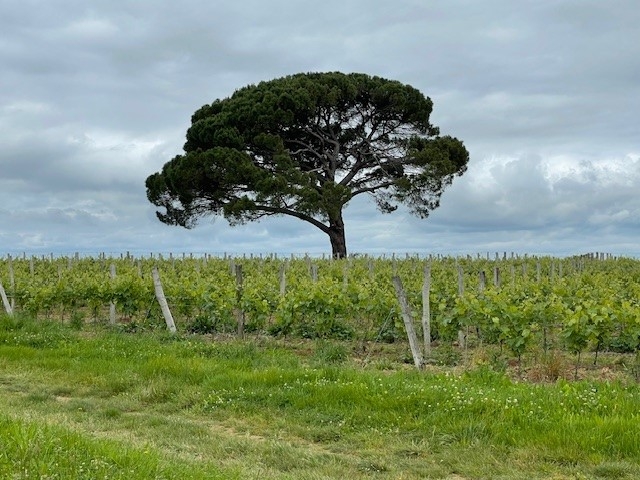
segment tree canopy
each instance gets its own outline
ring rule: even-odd
[[[273,215],[288,215],[306,221],[326,233],[330,238],[333,256],[342,257],[347,253],[342,211],[350,200],[359,195],[369,194],[383,213],[393,212],[402,203],[415,215],[424,218],[439,205],[441,195],[454,178],[465,172],[469,156],[462,142],[450,136],[440,136],[439,129],[429,122],[433,102],[416,89],[399,82],[365,74],[332,72],[297,74],[240,88],[230,97],[203,106],[193,114],[183,153],[166,163],[160,172],[150,175],[146,181],[148,199],[164,211],[157,211],[158,219],[167,224],[192,228],[199,218],[208,215],[222,215],[233,225]]]

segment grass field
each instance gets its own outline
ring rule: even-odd
[[[157,332],[131,334],[97,325],[72,326],[4,317],[0,321],[0,478],[33,479],[174,479],[249,478],[272,479],[372,478],[417,479],[640,479],[640,386],[623,371],[624,359],[614,358],[586,380],[539,383],[514,379],[497,366],[488,352],[480,352],[463,367],[433,366],[421,373],[406,363],[407,345],[380,345],[249,337],[243,341]],[[453,354],[448,350],[437,353],[444,359]]]

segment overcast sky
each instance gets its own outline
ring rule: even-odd
[[[424,221],[401,211],[383,216],[367,198],[350,203],[345,213],[348,249],[353,253],[403,252],[458,254],[504,251],[535,254],[569,255],[593,250],[640,257],[640,9],[637,0],[446,0],[327,0],[323,2],[243,0],[216,2],[201,0],[0,1],[0,256],[10,253],[190,252],[201,253],[330,253],[328,237],[303,221],[273,218],[233,229],[224,219],[204,219],[195,230],[161,225],[145,195],[144,179],[181,151],[191,114],[202,105],[228,96],[241,86],[300,72],[319,71],[361,72],[409,83],[434,100],[433,124],[464,141],[471,158],[468,171],[444,193],[440,208]]]

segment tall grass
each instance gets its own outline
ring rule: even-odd
[[[389,361],[384,370],[351,362],[350,344],[319,342],[290,343],[268,339],[214,341],[195,336],[126,333],[90,326],[78,331],[58,324],[0,319],[0,409],[8,414],[0,417],[0,478],[185,478],[393,478],[587,478],[640,478],[640,387],[634,383],[582,381],[537,385],[514,381],[486,365],[458,372],[454,369],[439,369],[430,373],[416,372],[400,362]]]

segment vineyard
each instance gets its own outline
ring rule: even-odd
[[[194,333],[254,333],[309,338],[358,339],[388,343],[406,338],[400,308],[391,279],[396,275],[402,280],[420,334],[420,314],[429,315],[431,340],[462,347],[468,342],[497,345],[518,359],[530,348],[559,349],[572,353],[612,351],[630,353],[640,352],[640,260],[599,255],[567,258],[502,256],[491,257],[378,257],[358,256],[340,260],[305,257],[280,258],[274,255],[262,257],[160,256],[139,259],[126,255],[118,257],[6,257],[0,260],[0,282],[5,293],[5,308],[36,318],[80,323],[89,322],[117,323],[130,331],[162,325],[162,315],[154,294],[152,268],[158,268],[166,298],[179,330]],[[422,296],[426,279],[429,285],[428,296]],[[423,310],[423,297],[430,301]]]

